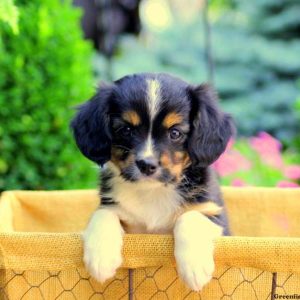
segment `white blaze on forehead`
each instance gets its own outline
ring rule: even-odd
[[[153,142],[151,137],[150,134],[149,134],[144,148],[141,154],[142,157],[145,158],[154,156],[153,146]]]
[[[160,85],[158,80],[154,79],[151,79],[147,80],[147,89],[148,105],[150,117],[150,124],[149,133],[143,149],[141,153],[140,154],[141,158],[151,157],[154,156],[154,152],[153,141],[151,136],[152,130],[152,123],[155,116],[158,110],[160,97]]]
[[[148,98],[150,117],[152,121],[158,109],[158,105],[160,98],[160,85],[158,80],[152,79],[151,80],[147,80],[148,89],[147,94],[148,92]]]

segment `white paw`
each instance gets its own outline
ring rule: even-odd
[[[175,250],[175,256],[179,275],[182,279],[192,290],[197,291],[201,290],[205,284],[206,284],[211,280],[214,269],[213,248],[210,241],[207,245],[203,244],[201,248],[195,247],[192,250],[192,245],[179,246]]]
[[[83,261],[88,271],[97,281],[104,282],[115,275],[117,269],[121,266],[122,262],[123,230],[116,215],[110,211],[102,209],[95,212],[87,228],[83,234],[83,240],[84,256]]]
[[[179,275],[192,290],[199,291],[211,280],[214,269],[214,248],[213,239],[223,234],[222,233],[222,229],[209,220],[200,213],[195,211],[189,211],[180,216],[177,220],[174,229],[175,251],[174,253],[176,258],[177,268]]]

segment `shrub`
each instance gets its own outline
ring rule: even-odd
[[[17,26],[18,20],[18,11],[15,5],[14,4],[13,0],[2,0],[0,3],[0,20],[7,23],[11,28],[14,32],[14,33],[18,33],[18,24]]]
[[[246,0],[232,0],[235,4],[235,10],[230,12],[214,24],[217,31],[215,38],[215,52],[217,67],[222,74],[217,75],[217,84],[227,87],[227,95],[223,93],[226,104],[233,111],[241,133],[253,135],[259,131],[264,130],[275,136],[286,144],[291,142],[298,134],[300,128],[294,108],[295,99],[299,92],[295,82],[300,76],[300,64],[299,57],[300,45],[299,32],[300,20],[299,16],[300,8],[300,3],[296,0],[281,1],[273,0],[262,1],[256,0],[250,2]],[[236,77],[227,76],[228,72],[236,67]],[[235,89],[235,85],[242,88],[244,84],[244,89]]]
[[[0,115],[1,122],[0,133],[0,190],[11,189],[55,189],[80,188],[90,186],[90,183],[95,181],[95,175],[87,161],[82,156],[76,148],[69,129],[69,122],[74,112],[72,108],[75,104],[81,102],[90,96],[93,87],[91,67],[90,63],[92,52],[90,45],[82,39],[82,35],[79,24],[80,11],[72,7],[71,1],[49,0],[34,0],[28,1],[16,0],[15,4],[19,12],[18,25],[18,33],[5,22],[0,20]]]

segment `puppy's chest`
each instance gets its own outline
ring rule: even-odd
[[[114,183],[111,196],[118,204],[114,207],[127,232],[138,233],[169,233],[174,225],[175,217],[181,207],[183,200],[174,187],[171,184],[166,186],[160,183],[152,182],[146,182],[132,183],[116,179]]]

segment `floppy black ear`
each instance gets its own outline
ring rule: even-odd
[[[200,166],[206,167],[211,164],[223,153],[230,138],[234,133],[235,130],[232,118],[227,114],[222,112],[218,106],[217,96],[214,90],[207,84],[203,84],[195,87],[189,87],[189,93],[191,97],[192,104],[191,117],[192,126],[191,133],[188,143],[188,151],[193,162]]]
[[[100,165],[102,165],[110,159],[111,151],[111,135],[109,126],[108,101],[112,94],[113,87],[109,85],[102,85],[96,95],[91,99],[82,105],[78,107],[78,112],[72,121],[71,125],[77,145],[81,151],[86,157]]]

